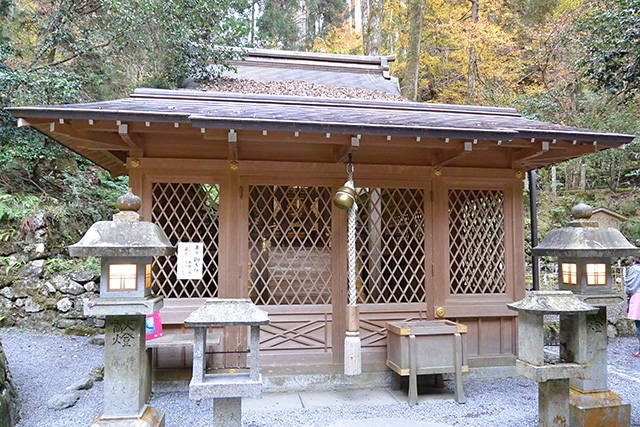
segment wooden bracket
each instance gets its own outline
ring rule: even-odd
[[[142,146],[137,136],[132,134],[129,134],[128,129],[128,124],[119,124],[118,127],[118,133],[120,137],[128,146],[132,150],[137,150],[142,151]]]
[[[128,145],[122,144],[121,138],[119,138],[112,133],[99,132],[95,131],[77,130],[73,131],[68,124],[58,124],[54,122],[49,124],[48,133],[65,137],[72,141],[77,146],[88,150],[99,151],[111,150],[122,151],[130,151],[131,149]]]
[[[527,161],[540,156],[544,154],[549,151],[549,141],[542,141],[541,143],[537,143],[534,147],[529,148],[521,149],[517,151],[513,154],[513,162],[516,164],[522,164],[527,162]]]
[[[463,145],[453,151],[452,153],[448,150],[445,152],[435,156],[435,160],[434,167],[442,167],[454,162],[465,157],[470,154],[473,150],[473,142],[464,142]]]
[[[352,137],[350,145],[343,146],[338,149],[334,154],[334,163],[345,163],[349,160],[349,155],[355,153],[358,149],[360,145],[360,139],[356,137]]]

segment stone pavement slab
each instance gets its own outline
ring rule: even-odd
[[[396,401],[387,389],[369,389],[338,391],[316,392],[299,392],[302,403],[305,408],[312,408],[332,406],[351,405],[384,405],[396,403]]]
[[[448,424],[430,422],[418,421],[396,418],[371,418],[373,419],[355,420],[341,420],[329,426],[330,427],[388,427],[392,426],[405,427],[453,427]]]
[[[282,410],[289,410],[302,409],[303,407],[302,402],[298,393],[263,393],[261,398],[242,398],[242,410],[247,411],[268,412]]]

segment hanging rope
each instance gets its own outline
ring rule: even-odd
[[[349,293],[348,306],[356,306],[357,301],[356,288],[356,237],[357,203],[354,202],[348,212],[348,291]],[[353,164],[349,163],[347,168],[348,176],[348,182],[344,185],[352,188],[355,192],[355,187],[353,181]]]
[[[361,374],[361,342],[359,334],[358,321],[358,314],[356,284],[357,284],[356,269],[356,240],[357,202],[355,199],[348,212],[348,311],[348,325],[345,338],[344,349],[344,371],[345,375],[352,376]],[[354,170],[350,155],[347,168],[348,176],[348,180],[345,186],[351,188],[355,193],[355,187],[353,181],[353,172]]]

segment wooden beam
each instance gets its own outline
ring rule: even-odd
[[[591,144],[582,144],[559,150],[551,150],[536,157],[531,158],[528,160],[519,164],[513,163],[517,167],[527,166],[535,168],[549,165],[557,163],[584,155],[601,151],[598,146],[594,146]]]
[[[69,137],[70,138],[77,141],[77,147],[80,148],[92,151],[97,151],[112,150],[119,151],[128,150],[128,148],[120,145],[117,145],[95,141],[87,141],[81,138]]]
[[[435,161],[434,164],[435,167],[442,167],[452,163],[465,157],[469,155],[473,150],[473,142],[464,142],[461,146],[456,149],[452,150],[454,152],[442,152],[434,156]]]
[[[338,149],[334,154],[334,163],[345,163],[349,160],[349,155],[356,152],[360,145],[360,139],[355,137],[351,137],[351,143]]]
[[[56,123],[51,123],[45,128],[41,130],[41,126],[37,126],[38,129],[45,133],[51,135],[55,140],[57,136],[63,136],[71,138],[75,141],[84,143],[88,148],[94,144],[98,147],[103,147],[107,144],[113,146],[113,150],[127,151],[131,148],[127,145],[123,144],[121,139],[113,133],[89,131],[78,130],[74,129],[68,124],[61,125]]]
[[[535,145],[530,148],[520,149],[513,153],[513,157],[512,159],[515,164],[523,164],[532,159],[540,156],[544,154],[549,151],[549,141],[542,141],[539,143],[534,143]]]
[[[142,151],[142,145],[140,142],[139,138],[135,135],[129,133],[129,126],[126,124],[120,124],[118,127],[118,133],[121,139],[133,150],[137,150]]]

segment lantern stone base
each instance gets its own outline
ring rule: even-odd
[[[539,383],[538,397],[539,407],[539,427],[569,427],[570,414],[569,393],[570,386],[569,379],[554,379],[545,381]]]
[[[590,392],[583,392],[571,387],[570,400],[570,414],[571,426],[592,427],[629,427],[631,423],[631,406],[624,403],[620,397],[612,391]]]
[[[165,414],[156,410],[156,409],[150,406],[147,406],[139,418],[103,418],[103,415],[97,418],[91,425],[91,427],[165,427]]]

